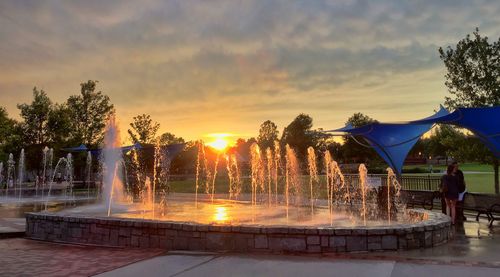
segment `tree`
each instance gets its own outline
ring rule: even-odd
[[[47,125],[48,134],[47,135],[49,140],[54,146],[58,146],[60,147],[66,144],[69,138],[68,132],[71,128],[71,123],[70,112],[65,104],[54,104],[51,108],[48,118]]]
[[[257,139],[259,145],[261,149],[273,148],[274,146],[274,142],[279,139],[278,138],[279,131],[277,129],[277,125],[273,122],[269,120],[264,121],[260,126],[259,135]]]
[[[177,144],[185,143],[185,140],[181,137],[176,137],[174,134],[167,132],[165,133],[164,133],[159,137],[161,146],[162,145],[166,145]]]
[[[370,159],[377,159],[378,156],[372,147],[369,148],[359,144],[362,143],[366,143],[362,136],[354,136],[354,137],[345,135],[343,138],[344,142],[343,147],[343,151],[344,157],[346,161],[350,160],[354,162],[366,162]],[[354,127],[361,127],[373,123],[377,122],[377,121],[368,116],[361,113],[356,113],[349,117],[346,122],[346,125],[350,124]]]
[[[103,139],[103,134],[106,123],[110,115],[114,113],[114,108],[110,101],[109,97],[105,95],[100,91],[96,91],[97,81],[90,80],[80,84],[81,88],[80,95],[74,95],[69,97],[67,101],[67,106],[70,113],[72,138],[75,143],[85,143],[88,147],[97,146]]]
[[[47,126],[50,112],[52,106],[52,102],[45,92],[34,87],[33,90],[33,101],[29,104],[18,104],[17,106],[20,110],[21,116],[23,119],[22,125],[24,141],[25,145],[36,144],[45,144],[48,140],[48,130]]]
[[[445,103],[449,108],[468,107],[475,107],[496,106],[500,105],[500,37],[497,42],[489,43],[488,37],[480,35],[478,27],[475,29],[472,39],[470,33],[463,39],[459,41],[454,49],[450,46],[445,49],[439,48],[440,57],[443,61],[447,70],[445,77],[445,83],[452,97],[446,97]],[[500,193],[499,170],[499,160],[490,153],[490,157],[495,173],[495,192]]]
[[[12,151],[9,146],[11,146],[13,139],[17,137],[16,127],[18,126],[17,122],[9,117],[7,112],[4,107],[0,107],[0,160],[5,160],[8,154],[7,151]]]
[[[281,144],[287,144],[295,150],[298,156],[302,161],[306,155],[308,146],[316,146],[316,137],[315,133],[312,129],[313,123],[313,119],[309,115],[301,113],[297,116],[288,126],[284,128],[281,140]]]
[[[131,129],[128,129],[128,133],[132,142],[134,143],[149,144],[155,142],[156,134],[160,128],[160,124],[156,122],[151,119],[150,115],[143,114],[134,117],[132,123],[130,123]]]
[[[458,151],[459,147],[464,139],[464,134],[460,132],[453,127],[448,125],[441,125],[436,127],[433,132],[429,139],[428,144],[428,150],[431,157],[444,156],[447,164],[448,160],[448,157],[452,157],[456,159],[459,155]]]
[[[0,146],[4,145],[7,141],[7,139],[10,135],[12,131],[14,128],[16,122],[12,119],[8,117],[8,114],[4,107],[0,107]]]

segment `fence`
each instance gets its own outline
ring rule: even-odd
[[[408,190],[431,191],[438,191],[439,189],[441,176],[421,175],[417,175],[415,176],[403,176],[399,178],[399,181],[403,190]],[[369,182],[379,183],[379,185],[385,185],[387,182],[387,175],[383,174],[368,174]],[[345,176],[346,182],[357,186],[359,182],[359,174],[346,174]]]

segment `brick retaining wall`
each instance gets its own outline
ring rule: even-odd
[[[409,249],[430,247],[447,242],[450,235],[450,221],[447,216],[433,212],[413,210],[413,213],[424,215],[429,219],[413,224],[372,227],[341,228],[337,227],[280,227],[213,225],[120,218],[102,218],[31,213],[27,214],[26,234],[29,238],[55,242],[62,242],[92,244],[110,246],[152,248],[163,248],[171,250],[218,251],[249,252],[275,252],[320,253]]]

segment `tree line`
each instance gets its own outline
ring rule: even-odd
[[[96,148],[101,144],[106,121],[115,111],[109,97],[97,89],[97,81],[90,80],[80,84],[80,92],[71,96],[63,103],[54,103],[43,89],[33,88],[33,102],[18,105],[21,120],[17,121],[9,117],[4,107],[0,107],[0,161],[5,161],[9,152],[17,153],[24,147],[28,156],[27,167],[34,169],[39,167],[41,149],[46,146],[54,148],[56,152],[63,148],[84,144],[90,148]],[[455,47],[450,46],[437,49],[446,68],[445,83],[450,93],[445,99],[445,105],[450,109],[462,107],[484,107],[500,105],[500,38],[496,41],[491,42],[476,29],[472,34],[459,41]],[[280,133],[276,124],[269,120],[263,121],[256,137],[248,139],[238,139],[233,150],[246,154],[251,144],[257,142],[261,148],[273,147],[275,141],[290,145],[297,153],[303,161],[310,145],[319,151],[329,151],[341,163],[366,163],[373,168],[384,164],[373,149],[364,147],[358,143],[360,138],[344,136],[341,143],[324,133],[321,129],[313,129],[313,120],[308,114],[299,114]],[[422,138],[412,150],[410,155],[415,156],[434,157],[438,156],[451,157],[460,161],[476,161],[493,165],[495,176],[495,191],[499,193],[499,160],[492,155],[477,138],[467,131],[444,125],[436,128],[430,136]],[[146,144],[159,143],[163,145],[179,143],[186,143],[187,147],[172,164],[172,171],[181,173],[194,166],[195,142],[187,142],[182,138],[171,133],[157,134],[161,126],[146,114],[135,116],[127,133],[131,141]],[[376,121],[361,113],[355,113],[345,121],[357,127]]]

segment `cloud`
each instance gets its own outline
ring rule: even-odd
[[[192,139],[214,132],[255,133],[261,122],[270,118],[284,127],[300,112],[310,113],[319,127],[329,128],[339,126],[354,112],[364,112],[380,120],[426,116],[442,102],[445,94],[443,67],[436,48],[454,44],[477,26],[490,38],[500,37],[500,2],[487,0],[467,1],[365,1],[361,0],[285,1],[173,1],[0,1],[0,98],[11,114],[18,114],[15,104],[30,101],[32,86],[43,87],[55,101],[63,102],[69,95],[78,93],[80,82],[90,79],[99,79],[101,88],[114,102],[124,127],[138,113],[149,113],[162,124],[162,131],[170,131]]]

